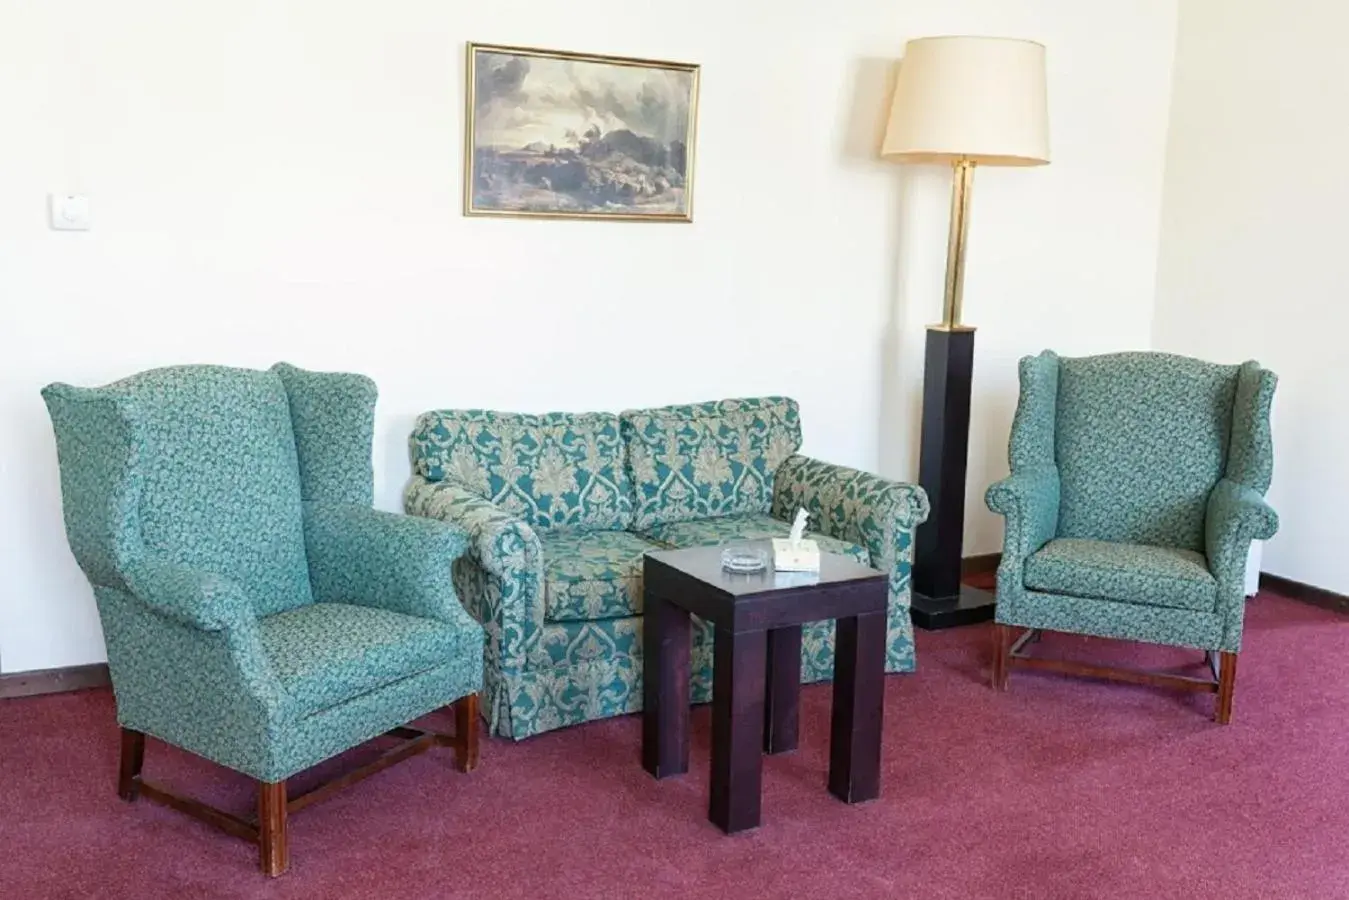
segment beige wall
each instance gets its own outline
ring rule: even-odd
[[[1049,45],[1054,164],[1041,170],[981,172],[976,186],[967,292],[968,319],[981,326],[971,467],[971,553],[998,547],[1001,523],[982,508],[983,487],[1002,474],[1018,356],[1052,346],[1070,354],[1146,346],[1149,339],[1176,0],[1080,4],[1054,0],[686,0],[674,6],[615,0],[573,4],[528,0],[193,0],[0,0],[0,436],[0,665],[10,671],[98,661],[104,652],[90,591],[64,543],[52,432],[37,391],[50,380],[98,384],[150,366],[191,361],[265,367],[276,360],[369,373],[381,386],[376,453],[379,506],[394,509],[407,472],[405,436],[416,413],[441,404],[519,409],[608,409],[778,391],[801,401],[807,452],[832,461],[913,478],[924,324],[939,316],[947,202],[945,172],[901,172],[874,159],[888,67],[909,37],[950,32],[1034,37]],[[464,42],[472,40],[685,60],[704,65],[694,225],[665,226],[465,219],[460,214]],[[76,234],[46,230],[46,192],[85,191],[93,200],[93,231]]]
[[[1281,376],[1274,413],[1276,471],[1269,498],[1283,519],[1279,534],[1263,551],[1264,570],[1342,592],[1349,592],[1349,557],[1343,546],[1349,530],[1349,357],[1345,348],[1349,317],[1349,194],[1349,64],[1343,50],[1349,7],[1334,0],[1290,4],[1273,0],[1183,0],[1181,8],[1167,164],[1154,338],[1155,347],[1231,363],[1254,357]]]

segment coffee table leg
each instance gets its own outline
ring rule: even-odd
[[[798,708],[801,674],[801,647],[802,631],[800,625],[774,629],[768,632],[767,655],[768,684],[764,725],[764,753],[775,754],[795,750],[798,745]]]
[[[885,659],[886,614],[879,612],[837,620],[831,737],[829,791],[844,802],[853,803],[874,799],[879,795]]]
[[[643,768],[658,779],[688,772],[689,761],[689,738],[690,619],[687,611],[647,592],[644,598],[643,633],[643,693],[642,754]]]
[[[719,627],[715,630],[714,647],[713,737],[709,819],[726,832],[732,833],[757,827],[760,823],[763,726],[764,720],[767,634],[763,631],[732,633]]]

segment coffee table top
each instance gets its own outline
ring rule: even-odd
[[[726,572],[721,565],[722,545],[647,553],[644,563],[644,589],[648,611],[662,601],[692,613],[730,632],[779,628],[815,621],[875,613],[886,614],[888,575],[840,555],[822,553],[820,573],[777,572],[771,568],[756,574]],[[771,541],[733,542],[760,544],[771,548]]]
[[[861,564],[843,555],[821,552],[821,570],[817,573],[776,571],[771,564],[771,540],[733,542],[736,546],[745,545],[763,546],[770,554],[770,563],[766,571],[755,573],[740,573],[724,570],[721,560],[722,551],[731,544],[648,552],[647,557],[735,597],[741,597],[802,588],[814,588],[832,584],[886,578],[885,573]]]

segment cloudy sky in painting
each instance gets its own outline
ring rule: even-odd
[[[623,128],[666,144],[687,138],[691,73],[486,52],[478,52],[476,63],[475,108],[477,145],[516,149],[535,142],[564,146],[575,143],[575,136],[596,125],[605,133]]]

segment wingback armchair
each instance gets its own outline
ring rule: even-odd
[[[477,758],[477,695],[482,683],[483,631],[458,603],[451,581],[451,563],[465,551],[468,536],[456,526],[372,510],[371,450],[376,386],[363,376],[309,372],[281,363],[268,372],[197,365],[157,369],[93,390],[54,383],[43,390],[56,433],[67,536],[75,557],[93,586],[104,634],[122,739],[119,794],[169,805],[258,844],[263,871],[276,876],[287,868],[286,815],[331,794],[337,782],[288,798],[285,781],[297,772],[383,734],[404,739],[383,758],[340,779],[344,785],[439,743],[454,746],[460,770],[471,771]],[[223,813],[141,780],[146,734],[248,775],[259,783],[257,819]],[[453,736],[417,732],[404,724],[453,703],[457,727]]]
[[[1267,540],[1277,532],[1278,518],[1263,497],[1271,480],[1273,457],[1269,412],[1278,379],[1254,362],[1224,366],[1162,353],[1127,353],[1070,359],[1046,352],[1020,363],[1020,398],[1010,437],[1010,476],[987,490],[987,506],[1006,517],[1004,548],[998,570],[993,683],[1005,690],[1008,667],[1027,667],[1217,693],[1215,720],[1229,723],[1245,607],[1244,574],[1252,540]],[[1213,677],[1198,678],[1102,667],[1030,655],[1024,648],[1040,629],[1203,649]]]

